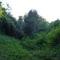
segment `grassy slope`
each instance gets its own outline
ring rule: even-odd
[[[19,44],[19,43],[20,42],[15,39],[7,36],[1,35],[0,36],[0,60],[29,60],[31,58],[31,54]]]

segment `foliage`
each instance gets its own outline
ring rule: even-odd
[[[44,47],[45,47],[46,43],[45,38],[46,40],[45,33],[41,33],[39,34],[35,34],[35,36],[31,37],[27,36],[27,37],[22,38],[21,45],[22,43],[23,47],[29,50],[35,50],[38,49],[36,50],[41,49]]]
[[[6,36],[2,35],[0,35],[0,60],[30,60],[31,56],[31,54],[25,49],[24,49],[16,39]]]
[[[37,11],[35,10],[30,10],[27,15],[21,16],[19,18],[17,22],[16,20],[10,13],[6,12],[5,8],[1,5],[1,1],[0,3],[0,60],[60,60],[60,21],[58,18],[56,21],[49,23],[42,17],[38,15]]]
[[[57,20],[50,23],[49,26],[49,30],[51,31],[53,29],[57,29],[55,28],[60,27],[60,20],[58,18]]]
[[[2,6],[1,1],[0,4],[0,18],[4,16],[5,16],[6,12],[5,8],[3,7]]]
[[[57,27],[57,28],[48,33],[48,37],[47,35],[48,39],[48,43],[54,46],[59,45],[60,43],[60,28]]]
[[[37,32],[44,31],[48,30],[47,29],[48,24],[46,23],[49,23],[45,21],[45,19],[38,15],[37,11],[35,10],[30,10],[28,14],[24,16],[24,24],[25,22],[24,28],[24,32],[28,35],[30,36]]]
[[[24,26],[22,25],[24,25],[23,18],[21,15],[16,23],[16,38],[21,38],[23,36],[24,32],[23,30]]]

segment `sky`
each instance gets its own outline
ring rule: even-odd
[[[8,3],[11,9],[11,12],[14,17],[18,18],[19,16],[23,16],[29,12],[29,10],[33,9],[37,10],[38,14],[44,18],[48,21],[50,22],[56,20],[56,19],[60,19],[60,0],[0,0],[0,1],[4,2],[2,3],[4,4]]]

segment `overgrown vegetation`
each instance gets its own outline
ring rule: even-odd
[[[27,15],[21,16],[19,18],[17,22],[16,19],[9,13],[5,11],[7,10],[3,7],[2,6],[0,2],[0,60],[60,60],[60,20],[58,19],[55,21],[50,23],[46,21],[43,17],[39,16],[36,10],[30,10]]]

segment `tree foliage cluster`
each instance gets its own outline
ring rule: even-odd
[[[0,52],[0,60],[60,60],[60,21],[58,18],[57,20],[50,23],[45,20],[47,19],[45,19],[39,15],[38,14],[36,10],[31,10],[28,12],[29,13],[23,16],[19,16],[19,19],[17,20],[9,13],[5,11],[7,10],[3,7],[2,6],[0,2],[0,49],[1,47]]]
[[[20,38],[25,35],[30,36],[34,35],[35,33],[43,31],[43,32],[46,31],[47,31],[49,23],[43,18],[40,16],[38,14],[36,10],[30,10],[26,16],[25,14],[23,18],[23,16],[19,16],[19,18],[16,22],[16,20],[13,16],[12,18],[12,15],[6,12],[5,8],[1,7],[3,6],[1,5],[0,9],[4,9],[1,11],[4,11],[4,15],[3,13],[0,14],[1,16],[0,15],[0,20],[1,24],[0,22],[1,26],[0,24],[1,28],[0,30],[2,31],[6,34],[11,35],[9,36],[13,36],[17,38]],[[1,30],[1,29],[2,29],[3,30]]]

